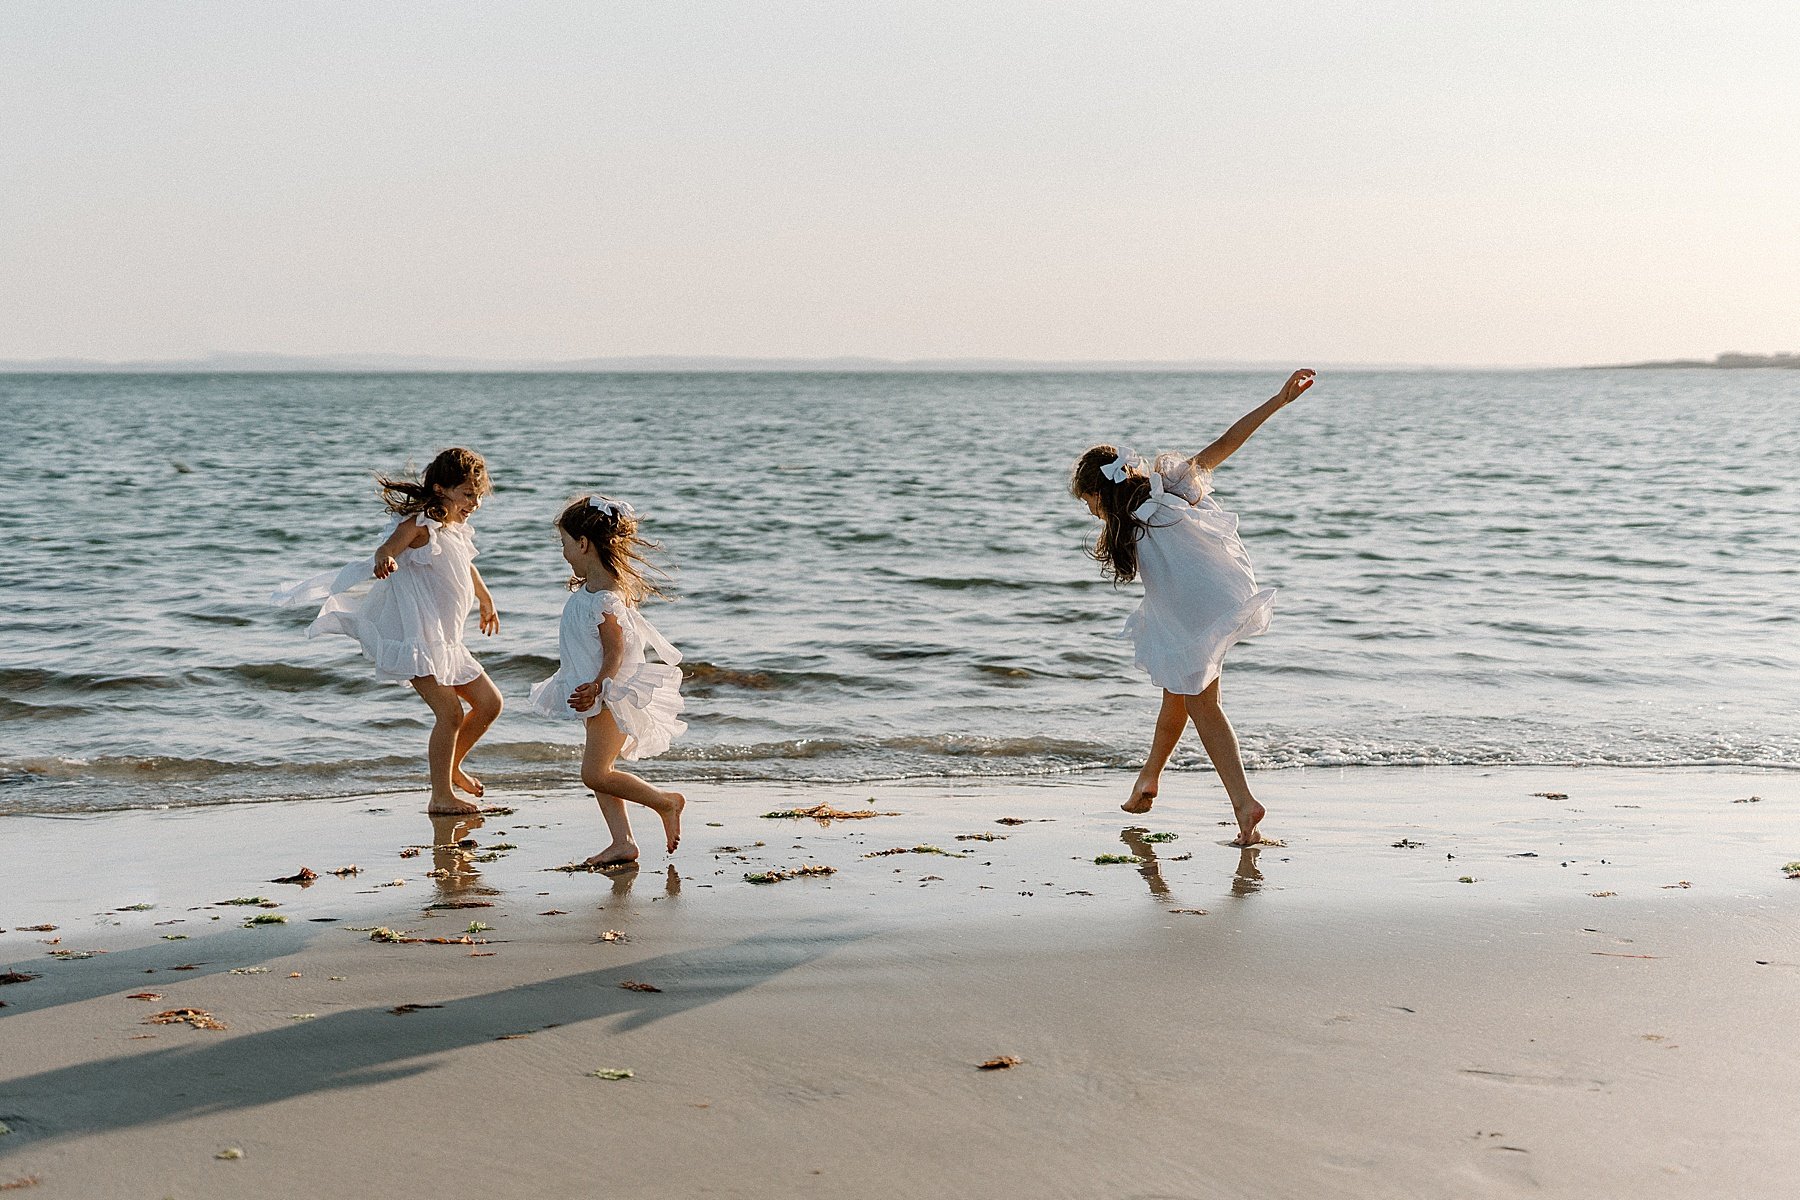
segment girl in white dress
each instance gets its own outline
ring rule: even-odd
[[[1112,444],[1095,446],[1083,454],[1072,471],[1071,492],[1105,523],[1091,553],[1111,577],[1124,583],[1141,577],[1145,596],[1122,630],[1135,646],[1135,660],[1164,691],[1152,747],[1123,810],[1133,813],[1149,812],[1158,791],[1160,776],[1188,721],[1192,721],[1233,805],[1241,845],[1258,845],[1265,809],[1251,794],[1234,731],[1219,703],[1219,682],[1224,654],[1233,644],[1267,629],[1275,591],[1258,587],[1247,555],[1237,535],[1237,519],[1211,498],[1211,472],[1237,450],[1266,419],[1312,386],[1313,371],[1295,371],[1277,395],[1239,420],[1217,440],[1190,458],[1164,453],[1150,463]]]
[[[500,693],[464,644],[464,630],[471,608],[479,603],[481,632],[492,636],[500,627],[493,600],[473,562],[477,554],[468,520],[491,489],[484,460],[471,450],[453,447],[436,455],[419,480],[378,477],[383,499],[395,519],[374,555],[275,592],[272,603],[287,605],[324,601],[306,636],[336,633],[356,639],[381,680],[410,683],[433,711],[435,718],[428,749],[432,814],[477,813],[480,806],[455,794],[457,788],[479,798],[485,787],[463,769],[464,758],[503,709]]]
[[[643,550],[654,548],[640,536],[637,516],[627,503],[596,495],[577,498],[556,518],[564,558],[573,572],[559,628],[559,671],[531,689],[529,707],[544,716],[585,722],[582,784],[594,792],[612,841],[585,863],[597,869],[635,861],[639,856],[624,801],[645,805],[661,817],[668,852],[677,850],[684,796],[662,790],[615,765],[619,757],[632,760],[660,755],[686,727],[682,720],[680,653],[638,612],[638,601],[661,593],[646,577]],[[646,660],[646,646],[658,652],[660,663]]]

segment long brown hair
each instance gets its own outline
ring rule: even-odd
[[[1102,529],[1089,553],[1116,582],[1129,582],[1136,578],[1138,566],[1137,545],[1141,525],[1132,514],[1149,496],[1149,482],[1141,467],[1129,471],[1123,480],[1115,483],[1101,471],[1120,457],[1120,447],[1102,443],[1085,451],[1075,464],[1071,473],[1070,493],[1078,498],[1098,496],[1103,523]]]
[[[642,537],[637,517],[627,508],[618,507],[615,501],[607,507],[595,507],[590,500],[606,502],[610,499],[597,494],[579,496],[568,504],[555,520],[556,527],[573,539],[588,539],[605,568],[615,577],[625,598],[635,604],[647,598],[666,596],[665,591],[650,576],[668,577],[666,571],[649,559],[645,552],[660,550],[659,545]],[[571,576],[567,585],[572,592],[584,584],[579,577]]]
[[[402,515],[422,513],[431,519],[441,521],[445,515],[442,493],[473,482],[478,496],[489,494],[491,487],[485,461],[479,453],[460,447],[454,447],[442,451],[433,459],[419,479],[378,475],[376,479],[388,511]]]

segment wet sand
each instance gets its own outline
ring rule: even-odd
[[[619,1189],[674,1196],[1193,1197],[1778,1196],[1790,1191],[1800,992],[1800,887],[1780,866],[1800,856],[1800,780],[1785,774],[1547,770],[1282,772],[1255,778],[1281,846],[1232,849],[1223,794],[1208,776],[1170,776],[1155,812],[1135,819],[1116,810],[1130,776],[869,787],[695,786],[673,868],[640,818],[641,867],[614,876],[554,872],[605,842],[597,813],[576,790],[491,798],[517,809],[467,830],[431,822],[415,796],[0,821],[0,969],[38,976],[0,989],[0,1185],[34,1177],[41,1196],[593,1196]],[[824,825],[759,815],[821,804],[899,814]],[[143,1022],[176,1007],[210,1012],[225,1031]],[[757,885],[745,875],[824,864],[836,873]],[[374,929],[470,943],[372,942]],[[267,882],[306,866],[322,875],[308,887]],[[261,896],[280,907],[218,903]]]

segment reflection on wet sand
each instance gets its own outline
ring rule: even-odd
[[[481,873],[473,865],[475,846],[471,834],[484,825],[484,818],[475,814],[449,814],[431,816],[433,835],[432,847],[433,869],[430,874],[441,897],[452,898],[465,893],[496,894],[498,890],[480,884]]]
[[[1240,855],[1231,890],[1233,895],[1242,897],[1253,894],[1261,890],[1264,876],[1258,865],[1258,858],[1262,848],[1255,846],[1248,846],[1240,848]]]
[[[611,896],[616,901],[623,901],[630,897],[633,887],[642,874],[640,865],[636,860],[611,866],[593,872],[609,880]],[[671,864],[666,867],[664,872],[651,876],[662,880],[664,895],[651,897],[652,901],[681,894],[682,878],[675,866]],[[609,907],[602,904],[601,909]]]
[[[1156,853],[1151,843],[1145,840],[1145,835],[1149,832],[1146,828],[1133,826],[1123,829],[1120,836],[1130,853],[1140,859],[1138,872],[1145,881],[1152,896],[1160,899],[1170,896],[1170,889],[1162,877]]]
[[[1150,831],[1143,827],[1133,826],[1121,829],[1120,838],[1129,851],[1140,860],[1137,870],[1145,882],[1152,897],[1166,900],[1173,894],[1163,875],[1154,844],[1146,838]],[[1233,896],[1243,897],[1255,894],[1263,888],[1264,876],[1259,865],[1260,846],[1241,847],[1230,891]],[[1168,835],[1161,835],[1160,840],[1168,840]]]

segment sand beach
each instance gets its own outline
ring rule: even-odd
[[[1780,867],[1800,854],[1800,786],[1782,772],[1441,769],[1282,772],[1259,780],[1281,846],[1230,848],[1224,801],[1210,776],[1171,776],[1155,812],[1134,820],[1115,808],[1125,777],[829,786],[694,786],[682,850],[612,876],[553,870],[590,852],[599,823],[575,788],[516,795],[473,828],[427,819],[417,795],[5,820],[9,865],[0,883],[0,970],[33,977],[0,987],[0,1179],[46,1197],[479,1196],[515,1195],[1136,1197],[1771,1196],[1787,1194],[1800,994],[1800,887]],[[825,823],[761,814],[820,805],[884,815]],[[223,1030],[145,1021],[182,1008],[211,1015]],[[823,865],[835,871],[753,884],[748,876]],[[304,867],[320,875],[307,886],[269,882]]]

